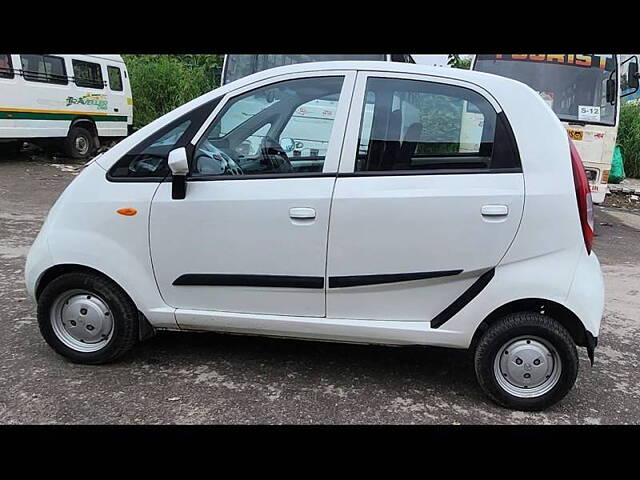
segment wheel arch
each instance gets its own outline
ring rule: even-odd
[[[75,272],[92,273],[101,276],[109,280],[119,287],[131,301],[138,311],[138,334],[139,340],[143,340],[151,336],[155,333],[155,329],[151,325],[146,317],[134,300],[122,286],[114,279],[108,275],[94,268],[85,265],[77,264],[57,264],[47,269],[40,277],[37,282],[35,290],[35,299],[38,300],[42,292],[51,281],[66,273],[77,273]]]
[[[501,306],[492,311],[478,326],[475,331],[469,348],[474,349],[482,335],[490,326],[501,318],[511,313],[527,311],[540,313],[560,323],[569,333],[577,346],[589,347],[589,337],[586,329],[583,323],[575,313],[565,306],[557,302],[551,300],[540,298],[527,298],[512,301]]]
[[[98,131],[97,126],[94,120],[88,116],[79,116],[74,118],[69,127],[67,135],[70,133],[73,128],[77,126],[82,127],[86,129],[93,135],[94,139],[94,143],[98,148],[99,135]]]

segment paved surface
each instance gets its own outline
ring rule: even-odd
[[[606,310],[594,369],[590,367],[584,349],[580,349],[580,372],[575,387],[561,403],[543,413],[511,412],[489,402],[476,384],[471,357],[467,352],[432,348],[392,348],[196,333],[162,333],[138,347],[120,363],[100,367],[73,365],[54,353],[40,337],[35,316],[35,306],[24,290],[23,273],[25,255],[50,206],[73,177],[73,166],[52,165],[52,160],[25,157],[0,159],[0,423],[110,423],[197,423],[330,423],[559,424],[640,423],[639,341],[640,337],[640,215],[617,209],[598,209],[595,249],[602,263],[607,286]]]

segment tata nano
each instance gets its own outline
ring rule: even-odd
[[[490,74],[401,63],[364,61],[299,64],[266,70],[233,82],[192,101],[149,124],[87,164],[54,204],[28,255],[25,273],[28,291],[37,301],[41,334],[55,351],[75,362],[97,364],[114,361],[156,330],[211,331],[387,345],[430,345],[473,350],[478,384],[495,402],[514,409],[539,410],[558,402],[573,387],[578,371],[577,346],[585,347],[592,362],[605,301],[599,261],[592,251],[593,213],[588,182],[579,156],[557,116],[533,90],[519,82]],[[333,113],[311,115],[305,127],[289,128],[294,112],[321,105]],[[256,148],[251,136],[261,137]]]

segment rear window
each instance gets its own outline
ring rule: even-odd
[[[424,81],[386,78],[369,78],[367,84],[366,99],[363,111],[357,154],[356,171],[364,172],[371,171],[484,170],[510,168],[519,168],[519,158],[514,154],[504,117],[498,115],[492,106],[483,96],[469,89],[452,85]]]
[[[63,58],[49,55],[21,55],[22,70],[24,79],[30,81],[58,84],[66,85],[68,81],[66,70]]]
[[[91,88],[102,89],[104,88],[104,84],[101,67],[99,64],[74,59],[72,61],[74,73],[74,79],[77,86]]]

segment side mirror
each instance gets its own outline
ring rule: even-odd
[[[280,144],[284,151],[286,152],[290,152],[294,150],[296,146],[296,142],[293,138],[285,137],[280,140]]]
[[[606,82],[606,98],[607,102],[611,104],[615,103],[616,97],[617,97],[616,92],[616,84],[615,80],[609,78]]]
[[[168,165],[172,173],[172,199],[184,199],[186,196],[186,176],[189,172],[189,168],[186,150],[184,147],[180,147],[171,151],[168,157]]]
[[[628,69],[628,84],[629,88],[636,89],[640,88],[640,75],[638,71],[638,65],[637,61],[635,62],[630,62]]]

